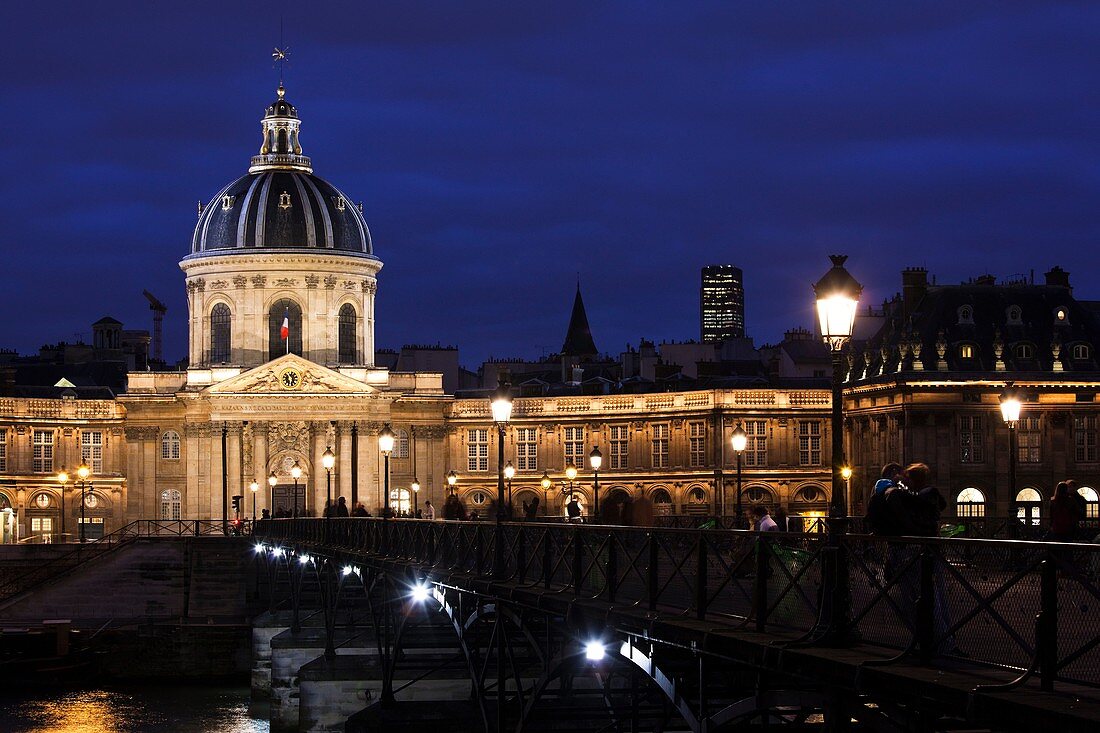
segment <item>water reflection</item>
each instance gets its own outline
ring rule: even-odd
[[[249,693],[248,688],[166,685],[68,691],[54,690],[7,692],[0,699],[0,730],[9,733],[150,733],[162,731],[176,733],[265,733],[270,730],[268,720],[251,717],[249,709]]]

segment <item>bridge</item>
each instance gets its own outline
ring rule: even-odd
[[[807,534],[588,525],[334,518],[268,520],[257,523],[253,550],[272,614],[282,617],[291,635],[316,622],[319,666],[369,688],[366,708],[349,716],[348,730],[366,730],[393,721],[462,730],[681,730],[699,732],[778,724],[793,730],[945,731],[968,730],[1030,730],[1040,725],[1071,731],[1097,730],[1100,720],[1099,546],[976,539],[905,538],[891,541],[862,534]],[[435,677],[460,678],[459,695],[416,694]],[[357,647],[369,646],[369,656],[341,658]],[[418,656],[425,646],[451,655]]]

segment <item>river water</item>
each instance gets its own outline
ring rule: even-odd
[[[115,686],[78,689],[0,690],[0,732],[9,733],[267,733],[270,728],[266,710],[249,710],[249,687],[176,685]]]

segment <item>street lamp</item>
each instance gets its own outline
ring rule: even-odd
[[[65,525],[66,521],[65,512],[65,493],[70,476],[63,466],[57,478],[61,486],[61,533],[62,541],[65,541]]]
[[[844,363],[840,353],[852,337],[855,317],[862,287],[843,266],[847,258],[845,255],[830,255],[833,267],[813,286],[821,335],[830,350],[833,368],[831,437],[832,445],[832,497],[831,514],[836,520],[847,515],[846,495],[841,469],[844,462],[843,439],[843,416],[842,387]]]
[[[511,461],[508,461],[504,469],[504,476],[507,481],[507,496],[509,505],[511,505],[513,500],[512,495],[512,480],[515,474],[515,469]]]
[[[82,543],[86,542],[85,521],[85,504],[87,480],[90,475],[91,471],[86,463],[82,462],[78,467],[76,472],[81,484],[81,504],[79,541]]]
[[[390,467],[389,468],[390,455],[393,449],[395,441],[395,435],[390,427],[387,425],[383,427],[378,436],[378,443],[379,449],[384,457],[384,499],[383,518],[388,520],[390,512],[390,499],[389,495]]]
[[[413,517],[415,517],[418,510],[418,494],[421,488],[421,486],[417,478],[414,478],[411,484],[411,488],[413,493],[414,500]]]
[[[452,495],[454,495],[456,491],[455,486],[457,482],[458,477],[455,471],[451,470],[446,476],[446,481],[450,490]]]
[[[266,479],[269,486],[269,492],[270,496],[269,501],[269,506],[272,518],[275,518],[274,497],[274,489],[278,482],[278,478],[273,470]]]
[[[598,478],[599,470],[602,465],[602,455],[597,446],[594,446],[589,454],[589,462],[594,474],[593,490],[594,492],[594,515],[599,518],[599,487]]]
[[[335,456],[329,445],[322,456],[322,465],[326,472],[327,505],[328,516],[334,516],[335,512],[333,511],[334,507],[332,503],[331,476],[332,471],[335,465]]]
[[[1020,416],[1022,405],[1019,391],[1009,382],[1000,396],[1000,408],[1003,420],[1009,431],[1009,495],[1008,499],[1009,515],[1008,530],[1011,538],[1018,534],[1018,522],[1015,511],[1017,454],[1018,450],[1018,438],[1016,430]]]
[[[252,492],[253,502],[253,523],[257,522],[256,521],[256,509],[257,495],[259,488],[259,484],[257,481],[253,480],[250,485],[250,491]]]
[[[544,517],[547,513],[548,489],[549,490],[552,486],[552,481],[547,472],[545,470],[544,473],[540,480],[540,484],[544,494],[543,503],[543,511]]]
[[[736,528],[741,529],[743,525],[742,482],[742,455],[747,445],[747,433],[739,423],[732,432],[731,437],[731,445],[736,455],[736,500],[735,504],[736,520]]]
[[[290,471],[293,481],[293,515],[296,519],[298,515],[298,508],[299,506],[297,500],[298,484],[302,474],[302,470],[297,459],[292,466]],[[272,473],[272,477],[274,477],[274,473]]]
[[[508,383],[502,378],[498,380],[498,385],[491,398],[491,409],[493,420],[496,425],[498,433],[498,470],[497,503],[497,523],[503,521],[505,517],[505,469],[504,450],[505,432],[512,413],[512,398]]]

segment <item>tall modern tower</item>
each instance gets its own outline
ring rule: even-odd
[[[712,265],[701,268],[700,309],[701,337],[702,342],[713,342],[731,338],[743,338],[745,333],[743,276],[740,268],[730,265]]]

